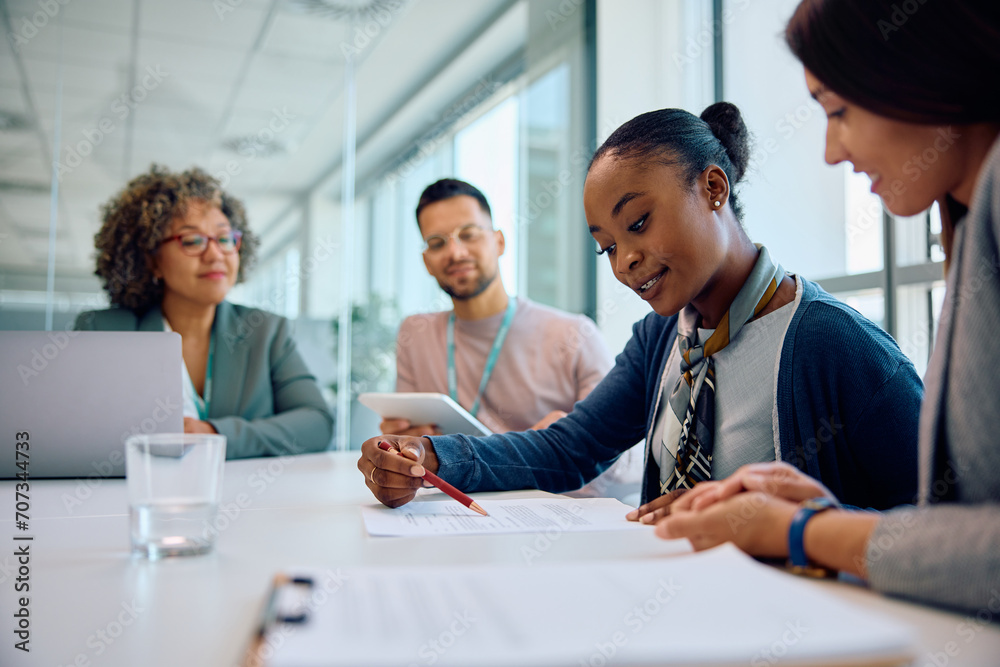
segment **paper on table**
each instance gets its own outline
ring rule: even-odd
[[[476,500],[490,514],[486,518],[451,500],[427,500],[412,502],[400,508],[391,509],[378,505],[361,506],[362,514],[369,534],[375,536],[417,536],[521,533],[542,532],[554,529],[564,532],[641,529],[649,527],[624,519],[631,508],[617,500],[605,498],[579,499],[553,497],[510,500]]]
[[[650,666],[655,665],[897,665],[913,659],[914,638],[908,627],[834,598],[811,583],[755,562],[729,544],[703,553],[659,559],[587,563],[541,563],[530,566],[387,567],[337,571],[336,581],[318,576],[309,620],[289,633],[275,632],[273,665],[290,667],[402,665],[564,667],[584,665]]]

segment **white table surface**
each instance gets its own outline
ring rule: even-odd
[[[15,605],[15,534],[24,535],[14,527],[14,482],[0,484],[0,561],[0,666],[124,665],[230,666],[240,663],[275,572],[301,567],[328,569],[377,564],[526,563],[524,546],[539,554],[535,562],[657,558],[691,550],[686,541],[663,542],[647,531],[567,533],[539,541],[539,535],[458,536],[422,538],[371,538],[365,532],[358,505],[374,502],[356,468],[357,452],[328,453],[280,459],[258,459],[227,462],[222,507],[232,517],[217,524],[222,530],[212,555],[150,562],[131,556],[125,480],[77,481],[31,481],[31,553],[30,574],[31,654],[15,650],[12,616]],[[814,582],[832,594],[912,625],[922,642],[915,665],[960,665],[994,667],[1000,664],[1000,623],[985,625],[969,617],[881,596],[859,586],[840,582]],[[538,491],[503,495],[539,496]]]

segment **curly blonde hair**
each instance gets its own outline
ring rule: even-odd
[[[240,264],[236,282],[241,282],[252,266],[259,241],[248,228],[244,206],[240,201],[223,190],[218,180],[196,167],[176,174],[164,166],[153,164],[148,172],[135,178],[120,192],[102,206],[103,225],[95,237],[97,264],[95,274],[101,278],[111,304],[141,314],[162,302],[163,286],[154,276],[152,268],[154,258],[174,219],[184,216],[192,201],[209,203],[218,206],[233,228],[243,233],[239,254]]]

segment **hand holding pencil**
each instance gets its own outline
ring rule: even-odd
[[[409,502],[415,497],[416,491],[428,482],[477,512],[487,514],[468,497],[434,474],[439,466],[431,441],[425,437],[384,435],[364,441],[357,467],[365,476],[366,484],[378,500],[389,507],[399,507]]]
[[[488,516],[488,513],[477,503],[473,499],[433,473],[425,469],[422,477],[424,481],[432,485],[450,497],[472,510],[484,516]],[[378,447],[384,451],[394,452],[395,451],[385,440],[379,440]]]

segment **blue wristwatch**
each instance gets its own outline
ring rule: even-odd
[[[810,564],[805,552],[804,543],[804,531],[807,523],[815,514],[838,506],[836,502],[826,497],[819,497],[802,502],[791,523],[788,536],[789,554],[789,567],[793,573],[816,577],[825,577],[836,576],[836,571]]]

